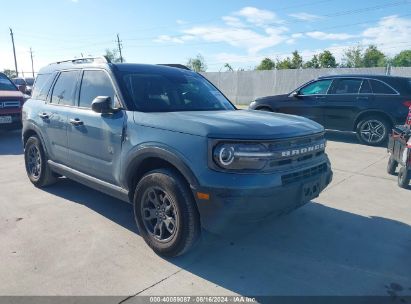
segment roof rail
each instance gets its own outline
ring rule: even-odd
[[[184,65],[180,64],[156,64],[158,65],[171,67],[187,70],[191,70],[191,69]]]
[[[98,63],[111,63],[110,59],[106,56],[101,56],[99,57],[89,57],[75,58],[73,59],[60,61],[52,63],[49,65],[56,64],[67,63],[69,62],[75,64],[89,63],[93,62]]]

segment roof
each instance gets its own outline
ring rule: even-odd
[[[318,79],[327,78],[335,78],[348,77],[359,78],[357,77],[366,78],[385,79],[403,79],[408,77],[395,76],[380,74],[335,74],[333,75],[325,75],[318,77]]]
[[[47,74],[52,73],[56,71],[68,69],[79,68],[94,68],[96,67],[108,69],[115,67],[120,71],[150,72],[158,71],[166,72],[170,72],[178,70],[191,70],[184,65],[176,64],[163,64],[159,65],[151,64],[123,63],[111,63],[109,59],[105,57],[90,57],[88,58],[77,58],[69,60],[61,61],[49,64],[41,69],[38,74]]]

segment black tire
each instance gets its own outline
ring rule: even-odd
[[[47,158],[41,143],[37,136],[31,136],[27,141],[25,145],[24,151],[25,161],[25,166],[27,174],[31,182],[37,187],[45,187],[53,184],[58,180],[54,174],[51,170],[47,162]],[[34,166],[34,158],[38,159],[37,160]]]
[[[398,162],[393,159],[392,155],[391,155],[388,161],[387,168],[387,173],[391,175],[395,175],[396,169],[398,165]]]
[[[360,120],[360,121],[357,125],[356,131],[358,140],[363,144],[373,146],[378,146],[386,142],[388,138],[391,125],[387,120],[382,117],[378,116],[366,116]]]
[[[141,179],[136,187],[133,203],[135,218],[140,234],[148,245],[158,254],[164,256],[172,257],[180,255],[189,250],[197,241],[200,237],[201,231],[200,217],[192,194],[187,183],[180,175],[173,171],[168,169],[158,169],[147,173]]]
[[[410,171],[406,167],[402,166],[401,167],[398,174],[398,186],[405,189],[409,189],[408,188],[410,181],[411,176]]]

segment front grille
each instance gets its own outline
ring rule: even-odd
[[[305,179],[319,175],[326,172],[327,170],[327,165],[328,164],[324,163],[323,164],[307,169],[306,169],[296,172],[288,174],[282,176],[282,184],[285,185],[300,181]]]
[[[271,168],[277,168],[280,166],[288,165],[305,161],[309,160],[324,154],[325,147],[326,143],[323,133],[311,136],[272,143],[271,142],[268,146],[269,151],[277,155],[269,162],[268,166]]]
[[[20,105],[20,101],[6,100],[0,100],[0,109],[5,109],[16,108],[20,108],[21,104]]]

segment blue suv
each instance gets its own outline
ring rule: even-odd
[[[236,109],[221,92],[202,76],[182,66],[175,66],[111,63],[105,58],[86,58],[53,63],[40,70],[36,79],[31,98],[23,106],[23,138],[26,171],[31,182],[38,187],[49,186],[63,176],[133,204],[135,219],[141,236],[156,253],[167,256],[178,256],[191,248],[200,237],[201,228],[222,230],[226,222],[265,218],[293,210],[319,195],[332,179],[332,173],[325,149],[324,129],[321,125],[305,118],[288,115]]]

